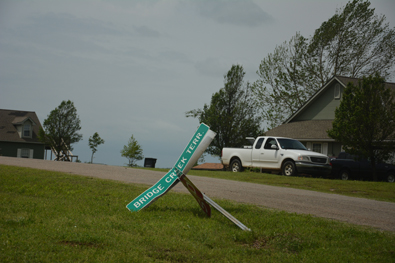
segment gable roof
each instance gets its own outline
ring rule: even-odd
[[[13,125],[23,125],[27,120],[31,120],[29,121],[33,124],[31,125],[36,125],[36,123],[28,116],[24,116],[20,117],[15,117],[15,118],[12,122]]]
[[[350,81],[354,86],[358,85],[360,78],[356,78],[339,76],[334,76],[329,80],[305,103],[292,115],[283,123],[291,123],[293,119],[305,109],[309,106],[327,89],[335,82],[339,83],[344,89]],[[385,82],[385,87],[392,89],[395,93],[395,83]]]
[[[315,120],[293,121],[302,111],[306,109],[324,92],[335,82],[339,83],[341,86],[346,87],[349,82],[355,85],[358,85],[360,79],[356,78],[345,77],[339,76],[334,76],[321,88],[301,107],[281,125],[266,132],[266,136],[274,136],[294,138],[303,141],[336,141],[328,136],[326,131],[332,128],[332,124],[333,120]],[[386,82],[384,86],[395,91],[395,83]]]
[[[358,83],[358,79],[338,76],[334,76],[328,81],[318,90],[314,93],[312,97],[305,103],[292,115],[283,123],[287,123],[291,122],[294,118],[306,108],[314,102],[314,100],[318,98],[327,88],[331,86],[333,82],[337,82],[341,84],[345,88],[348,82]]]
[[[35,112],[25,111],[10,110],[0,109],[0,141],[17,142],[40,143],[38,139],[38,133],[40,128],[42,127],[38,118]],[[22,125],[29,120],[32,122],[32,138],[21,138],[18,133],[17,128],[18,125]]]

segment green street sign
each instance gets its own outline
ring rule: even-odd
[[[190,161],[195,161],[196,157],[192,159],[192,157],[205,137],[209,131],[209,127],[205,124],[201,124],[190,141],[181,155],[173,168],[166,174],[154,185],[148,189],[135,199],[126,206],[130,211],[138,211],[146,207],[167,192],[180,181],[177,175],[176,168],[180,171],[185,174],[188,172],[191,166]],[[212,139],[208,141],[211,142]]]
[[[148,206],[151,203],[157,199],[168,191],[172,188],[173,184],[175,185],[178,181],[178,177],[175,171],[175,168],[173,168],[154,185],[148,189],[135,199],[127,205],[127,208],[131,211],[138,211],[143,208]]]
[[[204,212],[210,217],[211,215],[211,210],[210,205],[212,206],[239,227],[244,230],[251,231],[249,228],[244,225],[216,203],[199,190],[186,176],[188,172],[208,146],[216,135],[215,132],[211,131],[207,125],[201,124],[185,149],[172,169],[155,184],[136,198],[126,206],[131,211],[138,211],[148,206],[171,189],[173,187],[174,187],[180,180],[196,200]]]
[[[209,130],[208,126],[204,124],[201,124],[188,144],[176,163],[174,167],[183,172],[184,174],[188,172],[189,171],[185,171],[190,160],[205,136]]]

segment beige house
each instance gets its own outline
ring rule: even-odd
[[[343,92],[348,83],[351,82],[357,86],[359,79],[339,76],[334,76],[305,103],[296,113],[291,116],[281,125],[265,133],[268,136],[277,136],[293,138],[299,140],[308,148],[314,151],[330,156],[337,156],[342,150],[342,145],[338,142],[328,136],[326,131],[332,128],[332,123],[335,117],[335,110],[340,104]],[[385,83],[386,87],[395,90],[395,83]]]

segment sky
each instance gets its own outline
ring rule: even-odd
[[[169,168],[174,165],[199,125],[198,119],[186,118],[185,113],[210,103],[211,95],[224,87],[224,76],[234,64],[242,65],[246,73],[244,80],[253,83],[258,77],[256,73],[261,61],[278,46],[299,32],[306,37],[312,36],[317,28],[348,2],[344,0],[263,0],[204,1],[168,0],[147,1],[123,0],[94,1],[74,0],[63,1],[57,0],[0,0],[0,109],[35,111],[42,125],[49,114],[64,100],[73,101],[81,122],[83,140],[75,144],[73,152],[83,162],[89,162],[92,154],[88,144],[89,137],[97,131],[105,143],[99,146],[94,156],[94,163],[123,166],[129,161],[119,153],[132,135],[142,147],[144,157],[157,159],[156,167]],[[371,7],[375,8],[377,14],[384,14],[391,28],[395,27],[395,0],[371,0]],[[205,162],[220,162],[218,157],[205,156]],[[143,167],[144,159],[136,163]]]

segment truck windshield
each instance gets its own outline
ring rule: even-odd
[[[307,148],[300,142],[296,140],[290,139],[277,139],[282,149],[292,149],[303,150],[307,150]]]

